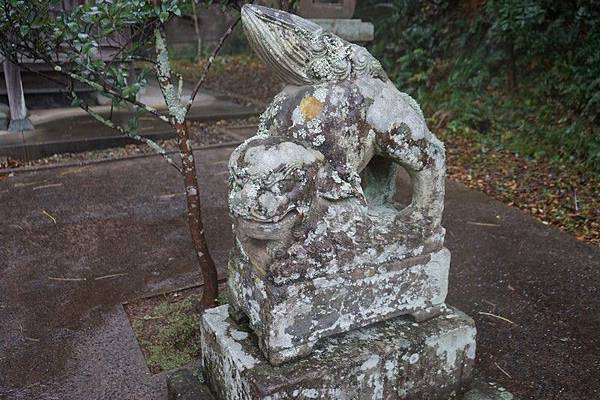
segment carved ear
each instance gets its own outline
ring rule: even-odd
[[[317,178],[317,190],[318,196],[330,201],[335,201],[350,198],[357,198],[366,204],[366,199],[363,192],[359,175],[350,177],[350,179],[341,177],[336,171],[329,166],[324,166],[319,172]]]

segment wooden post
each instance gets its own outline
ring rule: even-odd
[[[19,67],[8,60],[4,60],[3,66],[9,104],[11,119],[8,129],[10,131],[32,130],[33,126],[27,117],[27,110],[25,102],[24,94]]]

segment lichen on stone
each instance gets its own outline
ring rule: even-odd
[[[266,358],[275,364],[306,355],[321,339],[404,314],[421,313],[443,306],[446,296],[450,254],[443,246],[445,229],[441,226],[445,179],[445,155],[443,145],[429,130],[418,104],[408,95],[399,91],[382,73],[379,65],[365,49],[348,43],[293,15],[257,6],[244,6],[242,19],[252,47],[288,82],[301,85],[287,87],[273,99],[261,116],[257,134],[236,148],[230,157],[229,206],[234,225],[235,245],[230,255],[228,270],[233,307],[248,316]],[[407,205],[398,201],[398,179],[403,168],[407,171],[412,183],[412,199]]]

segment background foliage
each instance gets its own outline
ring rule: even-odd
[[[566,1],[538,0],[395,0],[386,2],[372,1],[358,13],[370,14],[377,28],[374,52],[398,87],[416,97],[433,119],[433,127],[439,135],[459,134],[477,137],[483,147],[502,146],[526,157],[545,157],[557,163],[567,163],[596,174],[600,174],[600,2],[596,0],[570,0]]]

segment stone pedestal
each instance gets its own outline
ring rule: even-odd
[[[470,380],[475,354],[475,329],[473,320],[458,310],[448,308],[438,317],[419,323],[400,317],[321,340],[311,355],[303,359],[276,367],[268,362],[259,348],[256,336],[247,325],[237,323],[229,317],[228,305],[205,311],[201,321],[203,363],[205,375],[212,390],[220,399],[234,400],[283,399],[415,399],[424,400],[447,399]]]
[[[436,252],[394,262],[361,265],[345,271],[341,268],[325,275],[326,268],[322,268],[323,274],[311,279],[299,279],[291,282],[279,283],[285,279],[275,272],[257,270],[250,261],[233,253],[230,259],[228,272],[231,297],[234,308],[249,317],[250,325],[258,336],[260,347],[271,363],[275,365],[308,355],[319,339],[406,314],[415,314],[416,319],[434,315],[438,307],[443,306],[447,292],[450,252],[444,248]]]

